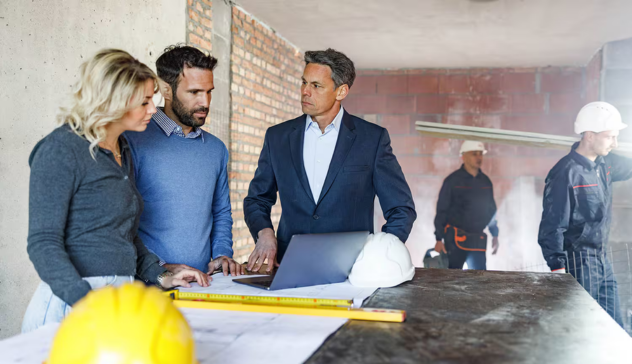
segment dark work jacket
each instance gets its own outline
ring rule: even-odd
[[[593,254],[600,254],[607,246],[611,219],[612,201],[612,182],[627,180],[632,176],[632,160],[612,153],[604,157],[599,157],[593,162],[576,152],[579,143],[574,144],[570,153],[561,159],[552,169],[547,176],[543,199],[543,210],[538,239],[548,266],[553,270],[567,268],[567,253],[575,253],[576,258],[580,256],[579,252],[585,253],[589,251]]]
[[[277,235],[278,250],[277,257],[281,260],[293,235],[298,234],[364,231],[374,232],[374,201],[377,194],[386,222],[381,231],[396,235],[403,243],[407,240],[416,216],[412,195],[401,168],[391,148],[389,135],[386,129],[351,115],[344,111],[337,142],[320,196],[316,204],[314,200],[303,163],[303,149],[306,121],[305,115],[269,128],[266,133],[256,172],[250,184],[248,194],[243,203],[245,221],[255,241],[260,230],[273,227],[270,215],[272,206],[276,203],[278,191],[282,209]]]
[[[495,217],[496,211],[496,206],[493,195],[493,186],[491,180],[480,170],[476,177],[467,172],[462,164],[461,168],[451,174],[444,180],[437,203],[437,211],[434,223],[436,241],[444,239],[444,229],[449,224],[470,233],[482,233],[487,226],[495,238],[499,233]]]

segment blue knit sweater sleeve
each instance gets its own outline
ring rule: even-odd
[[[212,204],[213,226],[211,234],[212,260],[220,256],[224,256],[232,258],[233,254],[232,227],[233,223],[229,193],[227,165],[229,157],[228,150],[224,146],[224,155],[220,174],[218,178]]]

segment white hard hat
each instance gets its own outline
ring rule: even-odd
[[[583,107],[579,112],[574,124],[574,130],[576,134],[581,134],[587,131],[598,133],[605,131],[617,130],[621,130],[627,127],[627,125],[623,123],[621,115],[617,109],[611,104],[604,102],[591,102]]]
[[[396,236],[391,234],[381,232],[374,235],[370,234],[362,251],[356,260],[348,279],[352,285],[362,287],[392,287],[413,279],[415,272],[415,267],[413,266],[411,258],[407,248]]]
[[[460,151],[460,155],[463,155],[463,153],[471,151],[482,151],[484,155],[488,152],[486,151],[483,143],[478,141],[466,141],[462,143]]]

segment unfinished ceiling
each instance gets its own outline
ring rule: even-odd
[[[585,65],[595,52],[606,42],[632,37],[632,0],[317,0],[237,0],[237,4],[268,25],[303,51],[331,47],[344,52],[362,69],[380,68],[427,68],[577,66]]]

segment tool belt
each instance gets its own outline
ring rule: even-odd
[[[476,251],[485,252],[487,247],[487,235],[484,233],[469,233],[459,228],[452,226],[449,223],[444,229],[445,236],[444,238],[447,244],[448,241],[455,243],[456,247],[462,250],[469,251]]]

